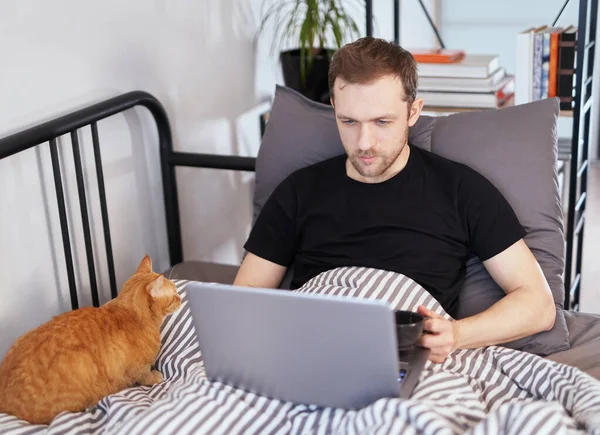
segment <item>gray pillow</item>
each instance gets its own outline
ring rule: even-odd
[[[277,85],[274,100],[260,148],[257,156],[254,201],[254,210],[253,221],[255,221],[262,207],[276,186],[291,173],[296,170],[338,155],[345,154],[339,135],[332,107],[310,100],[292,89]],[[417,122],[409,131],[409,143],[430,151],[430,137],[436,118],[423,116]]]
[[[563,263],[562,213],[554,166],[556,155],[556,125],[558,106],[556,100],[546,100],[501,110],[458,114],[445,117],[422,116],[409,133],[410,143],[454,160],[464,162],[490,179],[507,197],[528,233],[526,240],[543,269],[549,281],[557,307],[557,320],[553,330],[507,344],[507,346],[543,355],[569,349],[568,333],[563,313],[562,274]],[[254,221],[271,193],[286,176],[295,170],[313,163],[344,153],[331,107],[310,100],[290,89],[278,85],[269,119],[257,158],[254,203]],[[483,311],[504,296],[504,292],[498,287],[477,258],[473,258],[468,262],[465,288],[459,299],[460,318]],[[281,286],[285,288],[290,274]]]
[[[546,355],[570,348],[568,331],[563,311],[564,297],[563,279],[564,249],[563,219],[556,166],[557,152],[557,135],[556,131],[559,108],[558,99],[547,99],[523,105],[508,107],[500,110],[460,113],[438,118],[431,139],[432,152],[455,161],[465,163],[489,179],[502,193],[511,205],[527,232],[525,239],[545,274],[554,298],[557,314],[554,329],[510,343],[506,346],[542,355]],[[466,282],[459,299],[459,318],[467,317],[483,311],[503,297],[505,293],[495,283],[479,259],[473,257],[468,261]]]

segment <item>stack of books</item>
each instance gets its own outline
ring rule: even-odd
[[[516,61],[516,88],[515,103],[520,104],[547,98],[558,97],[560,101],[560,110],[572,110],[577,38],[577,27],[571,26],[566,28],[543,26],[528,29],[518,34],[517,38]]]
[[[515,85],[514,76],[507,74],[506,70],[500,64],[499,56],[495,55],[475,54],[466,54],[461,51],[440,50],[434,51],[419,51],[415,50],[411,52],[418,63],[419,77],[418,94],[424,101],[424,110],[430,108],[467,109],[476,109],[499,108],[511,104],[514,100]]]

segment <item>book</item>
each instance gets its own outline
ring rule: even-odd
[[[418,93],[419,98],[423,98],[424,102],[424,111],[431,106],[445,107],[476,108],[496,108],[504,106],[506,102],[514,96],[514,76],[508,75],[494,91],[488,92],[477,92],[423,91]]]
[[[496,90],[498,86],[506,77],[506,70],[501,67],[485,78],[442,77],[420,77],[418,84],[419,91],[450,91],[473,92],[490,92]]]
[[[534,60],[534,35],[538,32],[546,28],[548,26],[542,26],[538,27],[532,27],[520,32],[517,36],[516,61],[515,80],[515,104],[522,104],[528,102],[533,101],[533,82]]]
[[[462,60],[454,63],[418,63],[419,77],[438,77],[487,78],[500,67],[499,56],[495,55],[473,54],[466,54]]]
[[[542,99],[542,68],[543,46],[543,35],[540,30],[540,32],[535,32],[533,36],[533,84],[532,82],[533,90],[533,94],[532,98],[534,101]]]
[[[560,35],[562,33],[562,29],[559,31],[553,32],[550,37],[550,49],[549,62],[548,85],[548,90],[547,97],[552,98],[557,96],[557,86],[558,64],[558,55],[559,57],[558,47]]]
[[[536,65],[539,64],[541,70],[533,72],[539,74],[539,95],[537,99],[544,99],[549,97],[550,89],[550,73],[551,51],[551,43],[552,35],[559,35],[563,30],[562,28],[554,27],[547,27],[535,35],[541,40],[541,49],[540,60],[536,59]],[[538,90],[535,88],[534,93]]]
[[[569,26],[558,36],[558,47],[557,72],[556,95],[559,99],[560,103],[560,110],[573,110],[573,91],[575,70],[576,52],[578,29],[574,26]]]
[[[526,29],[517,35],[517,40],[515,82],[515,105],[547,98],[559,97],[561,110],[571,110],[573,99],[573,78],[575,70],[575,65],[577,34],[577,27],[570,26],[566,28],[543,26]]]

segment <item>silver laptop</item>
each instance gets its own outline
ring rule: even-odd
[[[306,294],[282,290],[258,289],[211,283],[191,283],[186,289],[193,319],[208,378],[247,391],[274,399],[300,404],[349,409],[362,408],[381,398],[409,396],[417,382],[427,357],[427,350],[406,353],[408,358],[399,358],[395,332],[393,311],[387,303],[347,297]]]

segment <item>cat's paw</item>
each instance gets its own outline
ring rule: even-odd
[[[156,370],[151,370],[150,372],[146,372],[138,381],[139,386],[140,385],[149,386],[162,382],[164,379],[163,375],[158,371]]]

